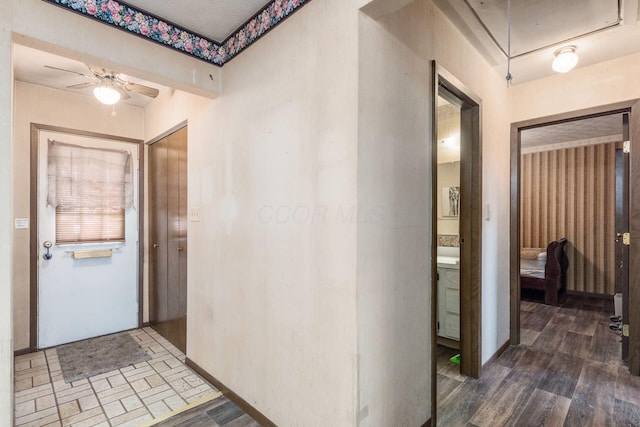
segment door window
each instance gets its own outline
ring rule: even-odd
[[[87,147],[48,140],[48,204],[56,208],[56,244],[120,241],[125,241],[125,208],[132,206],[132,179],[131,156],[127,151]]]

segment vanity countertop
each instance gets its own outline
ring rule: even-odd
[[[440,268],[454,268],[458,269],[459,267],[459,257],[445,256],[437,256],[437,266]]]

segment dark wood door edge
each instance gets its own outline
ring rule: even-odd
[[[187,357],[185,361],[186,365],[193,369],[198,374],[215,387],[226,397],[236,405],[242,409],[258,423],[265,427],[275,427],[276,425],[264,415],[245,400],[208,372],[192,360]]]

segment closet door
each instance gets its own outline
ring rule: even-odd
[[[187,151],[187,128],[185,127],[151,145],[149,149],[150,234],[150,280],[149,284],[150,308],[150,322],[153,328],[182,351],[186,352],[186,347],[187,249]]]
[[[167,232],[168,216],[167,188],[168,180],[167,171],[168,155],[167,151],[168,139],[164,138],[149,146],[149,227],[150,237],[149,260],[150,264],[149,275],[149,299],[150,321],[153,326],[157,327],[158,323],[168,319],[166,302],[168,289],[167,284],[168,269],[167,262]],[[164,335],[163,331],[158,328],[159,332]]]

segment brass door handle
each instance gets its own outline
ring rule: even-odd
[[[178,247],[177,250],[177,252],[183,252],[184,250],[184,248],[180,247]]]
[[[156,243],[154,243],[153,245],[154,249],[155,247],[156,249],[160,247],[160,245]]]

